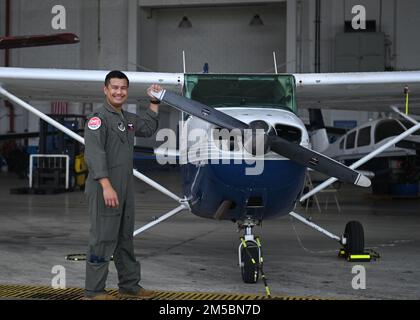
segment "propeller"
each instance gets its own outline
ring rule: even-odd
[[[352,169],[332,159],[313,150],[306,148],[282,138],[274,135],[266,135],[264,138],[269,148],[276,153],[289,159],[301,165],[305,166],[322,173],[336,178],[342,181],[364,187],[369,187],[371,183],[367,177]],[[162,90],[158,92],[152,92],[152,95],[156,98],[177,109],[215,125],[229,130],[238,129],[242,131],[246,129],[255,129],[255,127],[247,124],[225,113],[196,101],[187,98],[166,90]],[[263,150],[268,150],[265,146]]]

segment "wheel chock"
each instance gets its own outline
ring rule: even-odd
[[[376,254],[371,254],[371,252],[367,251],[363,252],[365,253],[357,254],[348,254],[343,248],[339,250],[338,257],[343,258],[344,258],[349,262],[369,262],[373,259],[375,260],[379,258],[380,257],[379,254],[375,253]]]
[[[347,261],[352,262],[370,262],[372,258],[370,254],[366,253],[362,254],[351,254],[347,256]]]

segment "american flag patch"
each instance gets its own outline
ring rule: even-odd
[[[51,102],[51,113],[57,115],[64,115],[68,113],[68,104],[67,102],[57,101],[53,101],[55,102]]]

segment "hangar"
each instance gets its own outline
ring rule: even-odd
[[[157,298],[177,297],[190,299],[182,293],[203,294],[199,297],[240,295],[253,299],[268,297],[286,298],[391,299],[416,299],[420,296],[417,258],[418,244],[419,162],[416,136],[420,77],[418,56],[420,45],[413,40],[419,20],[420,5],[415,0],[322,0],[254,1],[250,0],[62,1],[59,5],[54,1],[0,0],[0,45],[5,47],[0,52],[0,127],[1,251],[0,298],[55,298],[43,291],[56,285],[80,290],[59,295],[58,299],[83,297],[85,263],[71,258],[86,253],[89,240],[88,204],[83,191],[87,179],[83,143],[85,119],[103,105],[103,80],[109,70],[124,70],[130,77],[130,91],[125,110],[138,114],[149,106],[146,90],[149,84],[157,82],[169,92],[156,94],[161,103],[159,110],[159,128],[152,137],[135,137],[134,166],[142,177],[134,182],[136,235],[134,239],[134,253],[142,265],[142,285],[158,292]],[[178,166],[179,153],[174,152],[175,163],[159,163],[159,152],[154,152],[162,143],[167,129],[179,136],[174,148],[182,146],[182,129],[185,124],[202,130],[219,129],[264,130],[263,151],[287,161],[264,162],[263,175],[242,177],[243,166],[217,164],[189,163]],[[406,150],[396,158],[379,158],[374,167],[346,167],[309,149],[324,153],[327,144],[344,141],[341,156],[363,146],[361,131],[366,124],[380,119],[395,123],[392,134],[384,133],[391,149]],[[319,177],[306,167],[346,182],[325,190],[302,205],[298,201]],[[370,257],[363,261],[337,258],[340,248],[360,248]],[[218,155],[236,154],[236,135],[219,141],[232,141],[225,150],[217,148]],[[118,287],[117,270],[111,262],[107,285],[113,291]],[[383,171],[388,174],[378,183],[364,189],[351,184],[365,185],[363,178],[375,180]],[[77,143],[52,124],[57,122],[80,137]],[[74,35],[72,40],[45,37],[64,33]],[[358,159],[381,147],[375,145],[359,154]],[[40,115],[46,115],[56,122],[40,121]],[[300,222],[286,212],[300,213]],[[360,274],[363,269],[364,281],[356,283]],[[221,160],[211,154],[206,160]],[[235,228],[243,233],[239,241]],[[190,141],[186,147],[198,146]],[[249,150],[244,142],[243,154]]]

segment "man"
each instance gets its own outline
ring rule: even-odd
[[[144,289],[139,285],[140,277],[140,265],[136,260],[134,253],[133,242],[134,221],[135,215],[133,184],[133,153],[134,135],[148,137],[154,134],[158,126],[158,107],[159,101],[152,96],[150,92],[163,90],[159,85],[153,85],[147,89],[147,94],[151,98],[148,110],[140,116],[124,111],[122,108],[127,99],[128,94],[129,80],[125,74],[119,71],[111,71],[105,78],[104,93],[106,97],[106,101],[102,107],[89,117],[85,129],[85,158],[89,171],[85,191],[87,196],[90,218],[90,228],[89,245],[86,262],[85,299],[110,300],[116,299],[105,292],[105,288],[110,258],[113,257],[118,274],[119,295],[143,298],[152,298],[156,293]]]

